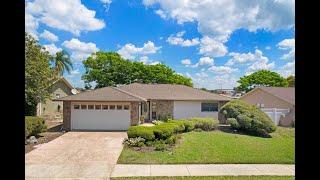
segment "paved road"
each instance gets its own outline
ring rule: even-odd
[[[25,175],[26,179],[46,179],[51,178],[66,179],[75,178],[79,179],[83,178],[100,179],[108,179],[123,148],[122,143],[123,139],[127,136],[125,132],[69,132],[48,143],[40,145],[38,148],[30,152],[25,155]]]

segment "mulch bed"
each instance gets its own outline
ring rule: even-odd
[[[57,138],[65,133],[64,131],[61,131],[62,123],[58,123],[54,122],[50,124],[46,122],[48,127],[48,128],[47,132],[44,132],[40,134],[36,137],[38,141],[38,143],[34,144],[29,144],[25,145],[25,153],[27,153],[31,151],[36,148],[34,146],[41,144],[43,144],[51,141]]]

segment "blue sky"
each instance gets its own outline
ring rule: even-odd
[[[196,0],[179,0],[173,1],[165,0],[42,0],[27,0],[25,24],[26,31],[32,34],[52,54],[63,49],[67,50],[71,55],[72,60],[75,66],[70,75],[65,72],[64,76],[76,87],[83,87],[81,76],[84,72],[82,61],[87,58],[90,54],[100,50],[105,51],[116,51],[122,56],[133,61],[141,61],[147,64],[165,63],[179,73],[192,79],[196,87],[204,87],[209,89],[224,88],[231,88],[237,85],[236,81],[243,75],[247,75],[261,69],[267,69],[278,72],[285,77],[294,73],[295,63],[294,1],[290,0],[223,0],[219,1],[209,0],[204,1]]]

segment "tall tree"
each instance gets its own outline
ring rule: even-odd
[[[64,72],[65,71],[69,73],[70,73],[71,69],[72,71],[73,65],[71,61],[70,56],[67,51],[63,50],[56,53],[55,56],[51,57],[51,62],[52,62],[57,75],[58,76],[62,76]]]
[[[50,97],[50,87],[52,83],[56,80],[55,71],[51,68],[49,63],[50,55],[32,36],[25,32],[25,103],[27,107],[25,111],[29,115],[35,115],[35,108],[36,104]]]
[[[282,87],[286,87],[289,85],[288,84],[287,80],[278,74],[278,73],[267,70],[261,70],[249,75],[241,77],[240,80],[236,81],[240,84],[237,88],[238,90],[247,92],[254,88],[256,86],[261,86]]]
[[[141,62],[130,61],[124,59],[118,54],[114,52],[97,52],[86,59],[83,63],[85,68],[85,72],[82,78],[86,82],[86,87],[90,87],[90,82],[95,82],[97,88],[108,86],[114,86],[117,84],[127,84],[135,82],[146,83],[152,83],[175,84],[181,84],[189,86],[193,86],[191,79],[178,74],[173,70],[169,67],[163,64],[151,65],[146,65]]]
[[[295,76],[291,75],[292,76],[287,77],[288,86],[291,87],[295,87]]]

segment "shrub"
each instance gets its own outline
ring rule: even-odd
[[[155,138],[159,139],[163,139],[164,140],[168,138],[173,135],[173,134],[177,128],[178,126],[172,123],[164,123],[156,126],[154,126],[154,130],[153,130]]]
[[[126,138],[123,143],[125,145],[131,147],[141,147],[145,145],[145,143],[144,145],[145,139],[140,137],[135,137],[137,138]]]
[[[233,129],[239,129],[240,125],[239,127],[239,124],[235,118],[228,118],[227,120],[227,124],[230,124]]]
[[[46,131],[47,128],[45,122],[43,118],[31,116],[25,116],[25,131],[26,137],[31,136],[35,136],[41,133],[42,132]]]
[[[143,138],[147,141],[151,141],[155,139],[155,136],[153,131],[153,127],[139,126],[133,126],[129,127],[129,128],[127,132],[129,138],[134,138],[139,137]]]
[[[205,131],[209,131],[212,130],[217,129],[219,123],[218,120],[216,120],[212,118],[189,118],[191,119],[187,119],[193,122],[194,124],[194,128],[199,128]]]
[[[163,151],[167,149],[167,145],[163,142],[165,141],[158,141],[160,140],[154,142],[154,146],[156,151]]]
[[[162,114],[158,115],[157,119],[164,122],[167,122],[172,119],[172,116],[169,114]]]
[[[193,130],[195,127],[195,125],[192,121],[184,120],[183,121],[185,128],[185,132],[189,132]]]
[[[170,144],[171,145],[176,143],[177,137],[174,135],[170,137],[165,140],[166,145],[167,144]]]
[[[193,130],[196,132],[200,132],[204,131],[200,128],[197,128]]]
[[[184,122],[181,120],[169,120],[167,124],[168,124],[174,127],[174,133],[181,133],[185,131],[185,129]]]
[[[164,121],[157,120],[153,120],[152,123],[156,125],[162,124],[163,122]]]
[[[244,102],[240,100],[232,100],[223,106],[220,110],[225,115],[227,119],[228,119],[232,118],[237,120],[238,126],[232,119],[230,124],[232,128],[241,130],[248,133],[257,135],[266,136],[270,133],[275,131],[276,130],[276,126],[275,125],[269,117],[269,116],[262,111],[257,107],[255,105],[251,105]]]

